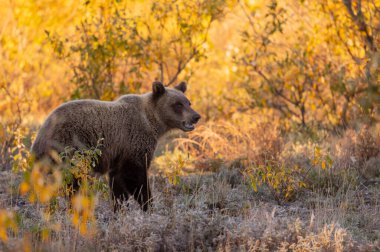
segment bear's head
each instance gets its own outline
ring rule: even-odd
[[[187,88],[186,82],[182,82],[178,85],[173,88],[165,88],[161,82],[154,82],[152,88],[152,92],[155,111],[156,115],[159,117],[160,121],[164,123],[168,129],[180,129],[184,131],[191,131],[195,128],[195,124],[200,120],[201,116],[195,111],[191,107],[191,103],[184,94]]]

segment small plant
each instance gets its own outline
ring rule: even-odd
[[[303,176],[303,170],[297,166],[290,168],[286,167],[282,165],[274,164],[268,164],[255,167],[250,167],[244,172],[250,183],[254,191],[257,192],[258,190],[258,186],[263,184],[267,185],[271,192],[271,193],[278,203],[286,202],[292,200],[298,191],[307,186]]]
[[[0,240],[6,242],[8,239],[7,230],[12,230],[13,232],[17,232],[18,230],[18,223],[16,214],[12,211],[7,210],[3,209],[0,209]]]
[[[20,185],[20,192],[22,195],[29,194],[28,198],[31,203],[35,203],[37,201],[43,204],[49,203],[52,199],[58,195],[59,188],[62,184],[62,174],[58,169],[54,169],[50,163],[46,162],[36,162],[31,170],[26,171],[24,174],[24,181]]]
[[[65,148],[65,151],[59,154],[61,158],[67,165],[63,168],[65,191],[65,195],[71,195],[74,189],[72,188],[74,180],[76,180],[79,182],[82,189],[86,188],[86,190],[94,191],[99,188],[103,188],[99,182],[99,179],[93,176],[93,169],[96,165],[102,153],[101,148],[103,139],[99,139],[96,146],[88,149],[76,150],[70,147]]]
[[[29,131],[24,128],[18,128],[14,133],[13,147],[11,150],[11,155],[13,160],[12,165],[12,170],[15,172],[24,172],[29,169],[32,165],[33,161],[32,155],[31,154],[25,145],[24,141],[28,132]],[[31,141],[35,138],[33,133]]]
[[[188,167],[192,164],[193,160],[190,156],[177,148],[173,151],[170,151],[166,150],[166,151],[162,156],[158,157],[157,157],[155,161],[159,168],[159,170],[163,172],[168,178],[170,183],[174,185],[178,185],[180,182],[180,176],[183,175],[183,168]]]
[[[79,150],[74,150],[71,148],[66,148],[64,152],[59,155],[52,155],[57,163],[53,164],[51,161],[45,160],[40,161],[33,164],[32,160],[28,162],[29,165],[24,173],[24,179],[20,186],[20,191],[21,195],[28,195],[28,200],[32,203],[38,203],[38,208],[41,212],[45,225],[38,230],[41,232],[41,239],[45,241],[49,239],[51,230],[59,230],[59,226],[52,222],[51,215],[57,210],[57,196],[73,196],[73,181],[76,180],[80,182],[80,191],[72,197],[71,202],[72,210],[71,215],[71,219],[74,226],[79,229],[79,233],[82,235],[90,234],[88,225],[95,226],[95,220],[94,214],[96,202],[96,194],[99,189],[105,190],[105,185],[92,175],[92,170],[96,165],[101,155],[102,138],[100,139],[95,147],[89,149]],[[40,209],[39,204],[44,208]],[[29,152],[26,156],[31,156]],[[90,230],[94,231],[96,229],[92,228]]]
[[[36,162],[29,169],[24,172],[24,179],[19,188],[21,196],[28,194],[28,201],[36,205],[44,224],[38,227],[38,231],[43,242],[49,240],[51,231],[56,231],[60,229],[59,225],[53,222],[52,215],[57,210],[57,199],[62,183],[62,175],[61,171],[45,160],[46,161]]]
[[[68,166],[64,168],[64,174],[65,187],[63,191],[65,195],[72,195],[73,191],[72,185],[74,180],[78,181],[80,187],[80,191],[72,197],[71,204],[72,202],[72,212],[71,217],[72,223],[79,231],[80,235],[90,235],[95,233],[95,208],[97,200],[96,194],[99,189],[104,190],[106,187],[98,178],[94,177],[92,171],[95,167],[102,153],[101,148],[103,139],[99,139],[96,146],[89,149],[81,150],[74,150],[71,148],[66,148],[64,152],[60,155],[63,160],[65,160]],[[91,229],[87,227],[91,225]]]
[[[71,220],[74,227],[78,229],[81,235],[91,235],[95,233],[95,213],[96,199],[96,195],[87,193],[88,188],[85,188],[82,190],[72,198],[72,216]]]
[[[328,154],[324,154],[321,152],[321,148],[318,146],[316,146],[314,150],[314,157],[312,161],[312,163],[315,167],[319,167],[323,169],[321,170],[326,170],[326,168],[331,168],[333,165],[333,161],[330,155]]]

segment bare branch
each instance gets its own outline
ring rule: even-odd
[[[330,10],[329,12],[330,16],[333,21],[335,28],[336,33],[338,37],[345,47],[347,51],[356,64],[361,64],[362,59],[359,58],[354,55],[344,39],[342,37],[339,30],[336,19],[332,11]]]
[[[357,8],[358,8],[356,16],[352,7],[352,0],[343,0],[343,2],[352,20],[357,26],[359,29],[359,31],[364,33],[365,34],[364,41],[365,39],[365,43],[369,48],[373,52],[377,51],[376,45],[375,45],[373,36],[372,36],[368,30],[368,26],[365,21],[361,6],[361,0],[358,0]]]

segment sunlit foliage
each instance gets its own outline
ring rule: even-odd
[[[247,27],[241,30],[242,50],[233,56],[238,67],[242,84],[252,96],[254,106],[263,107],[271,107],[278,111],[283,118],[287,118],[303,126],[347,126],[350,121],[365,117],[370,120],[378,119],[379,107],[379,64],[380,60],[378,51],[379,37],[379,3],[372,1],[297,1],[289,2],[271,1],[270,5],[258,7],[241,2],[240,6],[248,21]]]
[[[76,34],[68,39],[62,39],[56,36],[51,36],[48,30],[47,34],[55,50],[60,57],[68,61],[73,73],[73,82],[76,86],[72,97],[93,97],[107,100],[114,99],[116,95],[127,93],[137,93],[145,81],[154,79],[159,80],[167,85],[172,85],[191,60],[199,60],[204,54],[204,45],[207,40],[208,32],[212,22],[220,17],[223,13],[224,1],[218,1],[141,1],[107,1],[98,8],[97,13],[84,18],[76,28]]]

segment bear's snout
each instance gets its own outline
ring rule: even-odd
[[[195,124],[201,119],[201,116],[197,113],[193,115],[192,118],[192,123]]]

